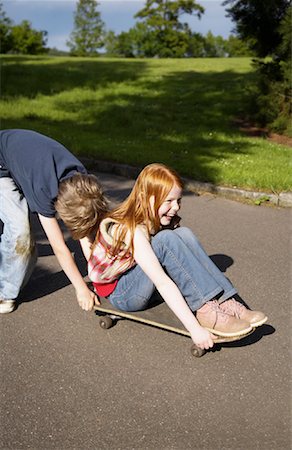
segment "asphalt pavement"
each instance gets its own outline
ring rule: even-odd
[[[14,313],[0,316],[1,407],[0,449],[56,449],[61,450],[122,449],[155,449],[244,450],[248,449],[287,450],[291,448],[291,401],[290,366],[291,342],[290,333],[291,251],[289,239],[291,232],[291,209],[248,205],[207,194],[199,196],[186,191],[182,206],[182,224],[191,228],[219,268],[230,278],[239,291],[240,296],[251,308],[266,311],[269,321],[249,337],[239,342],[218,347],[201,358],[194,358],[189,351],[191,342],[189,338],[128,321],[119,321],[110,331],[100,328],[95,313],[82,311],[78,306],[73,289],[62,272],[38,224],[34,221],[39,257],[36,269],[29,283],[20,295],[21,303]],[[124,199],[134,181],[113,175],[100,174],[100,181],[109,195],[116,200]],[[69,245],[81,270],[86,274],[86,266],[79,247],[67,236]]]

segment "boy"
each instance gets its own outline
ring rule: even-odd
[[[79,239],[84,253],[87,258],[90,252],[91,236],[103,214],[107,210],[107,205],[96,177],[87,174],[85,167],[62,145],[56,141],[34,131],[28,130],[13,129],[0,131],[0,220],[3,224],[3,230],[0,236],[0,313],[9,313],[15,309],[17,297],[21,288],[25,284],[32,272],[36,261],[34,244],[30,229],[29,212],[37,213],[41,224],[47,236],[51,246],[62,268],[75,288],[78,302],[81,308],[87,311],[92,309],[94,303],[98,303],[97,297],[87,286],[82,277],[66,244],[55,215],[57,211],[74,238]]]

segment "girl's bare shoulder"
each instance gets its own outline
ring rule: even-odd
[[[143,233],[142,234],[148,239],[146,240],[150,240],[150,238],[149,233],[146,226],[141,224],[139,225],[137,225],[136,230],[140,230],[138,231]]]

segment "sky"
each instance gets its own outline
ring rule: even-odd
[[[30,21],[34,29],[48,32],[48,36],[47,46],[53,48],[68,51],[66,43],[74,27],[74,13],[76,9],[77,0],[2,0],[3,9],[8,17],[17,25],[23,20]],[[126,31],[133,26],[137,20],[133,16],[145,5],[145,0],[99,0],[99,10],[107,31],[112,30],[116,33]],[[222,0],[197,0],[197,3],[204,7],[205,11],[200,20],[196,17],[188,16],[184,16],[193,31],[201,33],[204,35],[210,30],[214,35],[220,35],[227,39],[233,29],[234,25],[226,15],[225,7],[222,6]]]

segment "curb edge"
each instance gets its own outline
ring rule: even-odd
[[[267,201],[271,204],[282,207],[292,207],[292,192],[282,192],[278,194],[274,193],[269,193],[261,191],[252,191],[230,187],[219,186],[206,182],[201,182],[182,177],[186,188],[195,193],[209,193],[231,199],[235,200],[238,199],[248,199],[254,201],[258,201],[263,204]],[[124,164],[100,160],[96,160],[92,158],[84,157],[78,158],[85,164],[88,169],[106,173],[110,173],[122,176],[126,178],[131,178],[136,179],[143,167],[136,167]]]

